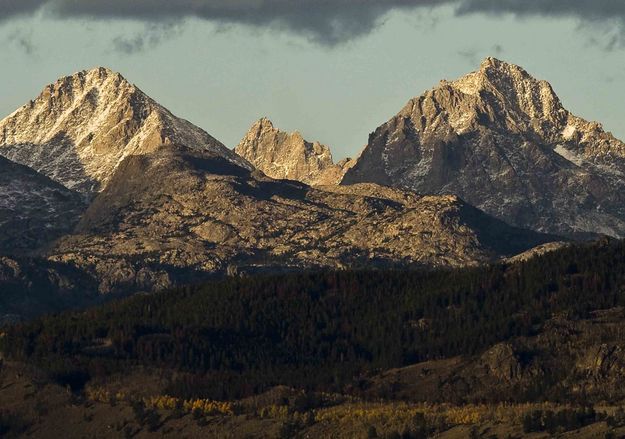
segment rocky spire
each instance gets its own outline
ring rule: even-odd
[[[331,153],[328,147],[317,142],[307,142],[299,132],[287,133],[275,128],[272,122],[265,117],[255,122],[234,151],[268,176],[273,178],[297,180],[312,185],[321,185],[338,184],[346,168],[344,161],[339,164],[334,164]]]

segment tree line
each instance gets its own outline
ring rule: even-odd
[[[514,337],[534,334],[539,325],[556,313],[566,312],[572,317],[583,317],[593,310],[625,305],[625,242],[605,240],[596,243],[574,245],[518,263],[503,263],[473,268],[405,271],[338,271],[227,279],[148,295],[138,295],[80,312],[66,312],[5,328],[0,347],[7,357],[38,363],[59,379],[76,386],[93,375],[106,374],[138,364],[179,371],[169,393],[182,397],[237,398],[259,392],[278,384],[316,390],[338,390],[349,384],[356,385],[360,376],[425,360],[475,354],[498,342]]]

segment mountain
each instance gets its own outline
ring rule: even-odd
[[[32,251],[71,231],[78,221],[86,206],[83,197],[76,192],[72,191],[44,176],[25,166],[14,163],[0,156],[0,254],[12,254]]]
[[[564,108],[551,86],[547,82],[535,79],[520,67],[489,57],[483,62],[478,70],[455,81],[443,81],[436,87],[413,99],[396,115],[370,135],[368,143],[353,167],[347,171],[342,184],[369,182],[409,188],[421,193],[458,195],[469,203],[513,225],[544,232],[586,236],[604,234],[622,237],[625,233],[625,144],[603,130],[600,124],[583,120]]]
[[[338,184],[352,162],[348,158],[335,165],[329,148],[317,142],[312,143],[304,140],[299,132],[287,133],[276,129],[269,119],[263,118],[254,124],[246,135],[235,149],[238,154],[271,178],[296,180],[311,185],[323,185]]]
[[[216,158],[197,150],[174,149],[165,146],[154,153],[127,157],[120,165],[107,186],[94,200],[83,216],[74,233],[61,239],[49,254],[50,260],[78,265],[101,280],[100,292],[159,289],[175,284],[191,283],[217,275],[289,271],[331,267],[440,266],[461,266],[490,261],[503,255],[513,255],[554,238],[513,228],[468,205],[455,196],[421,196],[411,192],[374,185],[331,186],[326,190],[319,190],[298,182],[272,179],[257,171],[250,171],[222,158]]]
[[[250,167],[242,159],[204,131],[185,120],[176,117],[120,75],[108,69],[100,67],[65,77],[46,87],[36,99],[28,103],[0,122],[0,155],[27,166],[45,175],[71,189],[86,194],[93,194],[103,189],[120,163],[129,155],[146,154],[164,144],[198,149],[213,155],[226,158],[244,167]]]

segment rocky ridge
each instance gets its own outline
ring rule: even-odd
[[[307,142],[299,132],[287,133],[275,128],[272,122],[265,117],[254,123],[234,151],[271,178],[296,180],[311,185],[327,185],[338,184],[353,162],[349,159],[345,159],[335,164],[329,148],[317,142]]]
[[[617,331],[623,328],[623,308],[614,308],[592,312],[586,319],[575,319],[557,315],[540,326],[536,335],[528,337],[515,337],[506,342],[496,344],[478,356],[472,357],[459,357],[418,363],[404,368],[394,369],[373,378],[367,392],[371,398],[387,397],[390,384],[401,389],[396,396],[402,399],[421,401],[478,401],[501,398],[531,398],[539,388],[546,399],[593,401],[624,400],[625,394],[619,384],[620,378],[625,371],[625,353]]]
[[[583,120],[565,109],[550,85],[545,81],[535,79],[520,67],[489,57],[478,70],[455,81],[443,81],[436,87],[413,99],[396,115],[370,135],[369,142],[354,166],[347,171],[342,183],[373,182],[386,185],[410,188],[420,193],[455,194],[479,208],[511,224],[540,231],[581,236],[604,234],[620,237],[625,235],[625,144],[603,130],[600,124]]]

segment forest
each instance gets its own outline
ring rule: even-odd
[[[315,391],[339,391],[348,386],[357,386],[361,377],[383,370],[427,360],[477,354],[493,344],[516,336],[531,335],[550,317],[564,312],[569,318],[585,318],[591,311],[625,305],[625,242],[606,239],[597,242],[573,245],[517,263],[500,263],[476,268],[403,271],[337,271],[228,279],[151,294],[141,294],[82,311],[70,311],[3,328],[0,347],[5,357],[38,365],[59,382],[77,389],[91,378],[104,376],[138,365],[178,372],[167,393],[186,398],[202,396],[220,400],[235,399],[258,393],[279,384]]]

